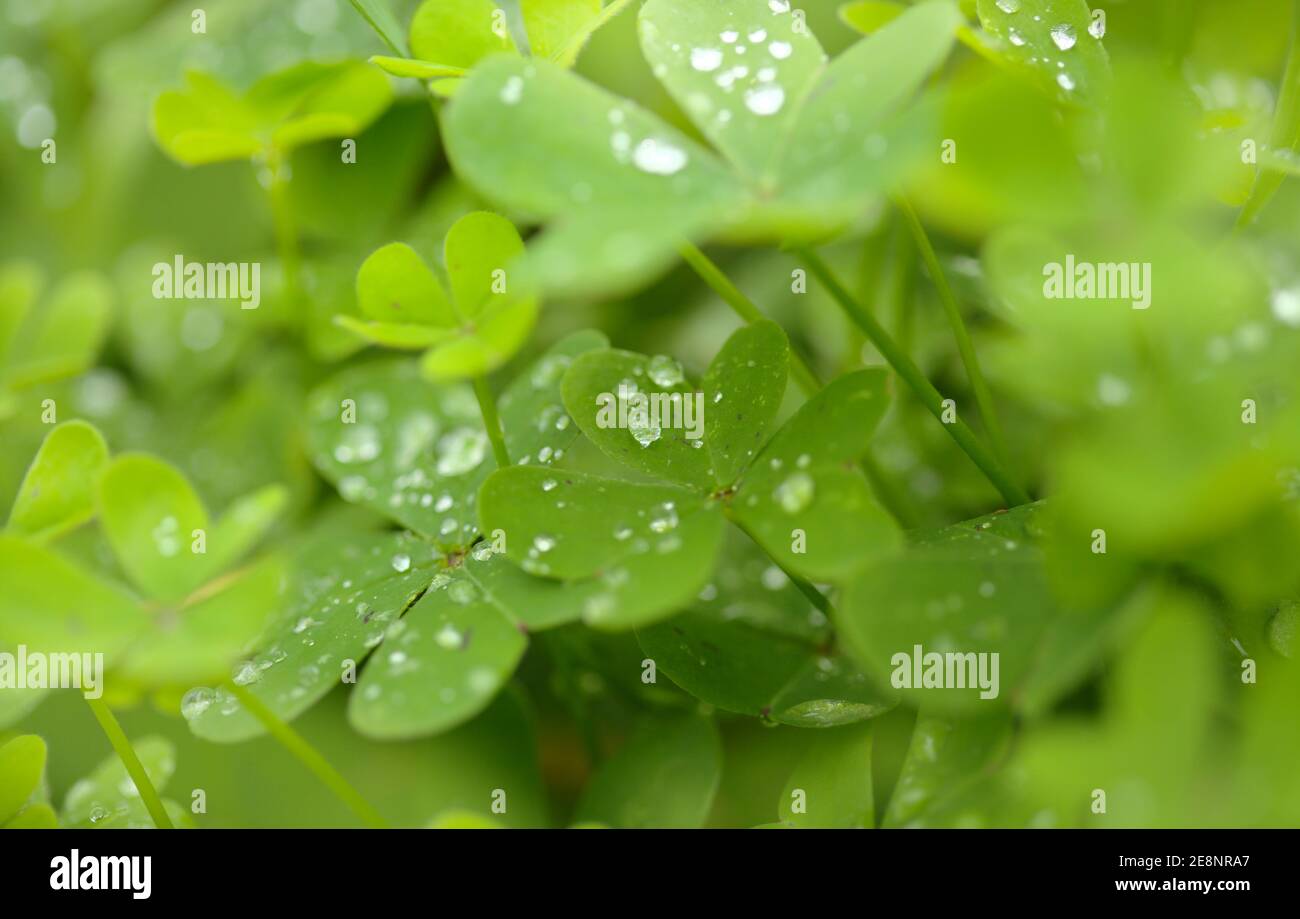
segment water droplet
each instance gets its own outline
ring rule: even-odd
[[[754,43],[759,43],[765,40],[767,36],[767,33],[765,29],[760,28],[748,33],[748,39]]]
[[[474,601],[477,597],[477,591],[474,585],[470,581],[464,580],[456,580],[448,588],[448,596],[454,602],[460,605],[464,605]]]
[[[1022,5],[1021,0],[996,0],[996,6],[1006,14],[1013,14],[1019,11]]]
[[[540,553],[545,553],[550,551],[556,546],[556,538],[547,534],[537,534],[533,540],[533,547]]]
[[[655,516],[650,520],[649,527],[654,533],[664,533],[675,529],[680,521],[675,511],[675,505],[671,502],[665,502]]]
[[[661,438],[661,426],[653,420],[644,406],[636,406],[628,415],[628,429],[634,438],[644,449]]]
[[[476,468],[485,457],[488,444],[486,432],[465,428],[459,428],[450,432],[439,440],[436,470],[439,475],[452,476],[464,474]]]
[[[796,472],[787,477],[774,491],[773,497],[785,512],[792,514],[802,511],[811,503],[814,495],[814,481],[811,476],[803,472]]]
[[[739,32],[732,30],[724,30],[719,36],[722,41],[727,44],[732,44],[736,42],[739,36]]]
[[[1271,297],[1271,309],[1274,316],[1277,320],[1289,326],[1300,327],[1300,288],[1275,290]]]
[[[399,554],[394,556],[391,562],[393,568],[397,573],[405,572],[410,569],[411,563],[410,556],[405,554]]]
[[[774,114],[782,108],[785,100],[785,92],[783,88],[777,85],[763,85],[745,91],[745,106],[756,115],[765,116]]]
[[[702,72],[710,72],[717,69],[721,65],[723,58],[722,52],[717,49],[700,47],[693,49],[690,55],[691,66],[696,70]]]
[[[667,355],[656,355],[649,360],[648,373],[651,379],[660,387],[668,388],[683,382],[684,376],[681,366],[677,361]]]
[[[684,168],[688,161],[688,156],[685,151],[664,140],[648,138],[639,143],[633,153],[633,162],[636,167],[644,172],[657,175],[672,175]]]
[[[1057,84],[1064,90],[1068,92],[1073,90],[1075,87],[1075,82],[1067,73],[1059,73],[1056,78]]]
[[[188,691],[184,696],[181,703],[181,713],[186,720],[192,720],[203,714],[215,700],[215,692],[207,687],[198,687]]]
[[[1091,36],[1099,40],[1104,38],[1106,29],[1104,19],[1098,18],[1091,21],[1087,30]]]
[[[768,46],[768,51],[774,59],[781,60],[789,58],[793,52],[793,48],[791,43],[783,41],[773,41]]]
[[[381,444],[378,432],[372,425],[346,425],[344,433],[335,446],[333,453],[334,459],[341,464],[363,463],[372,461],[378,457],[381,451]]]
[[[1069,50],[1075,46],[1077,39],[1076,31],[1070,24],[1061,24],[1051,28],[1050,33],[1052,39],[1055,45],[1062,51]]]
[[[775,14],[780,14],[789,12],[791,8],[790,0],[769,0],[768,5],[770,10]]]
[[[257,666],[251,661],[245,661],[237,664],[232,673],[232,681],[237,685],[243,686],[251,684],[260,679],[261,672]]]
[[[461,648],[463,640],[463,635],[454,625],[447,623],[439,630],[435,636],[435,641],[439,646],[449,650]]]
[[[1025,46],[1026,40],[1020,32],[1013,28],[1008,31],[1008,38],[1011,44],[1018,47]]]
[[[619,541],[624,541],[631,537],[634,531],[629,527],[621,526],[615,529],[613,533],[614,538]]]
[[[553,479],[545,479],[541,484],[542,492],[548,492],[557,487],[557,481]]]
[[[990,598],[996,593],[996,588],[992,581],[986,581],[981,583],[978,589],[981,597]]]
[[[519,102],[522,95],[523,87],[523,80],[518,76],[511,76],[505,83],[500,92],[500,101],[506,105],[514,105]]]

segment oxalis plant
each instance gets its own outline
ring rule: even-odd
[[[197,70],[154,89],[149,122],[156,146],[200,188],[227,162],[247,162],[269,196],[269,244],[282,274],[261,345],[233,372],[187,390],[200,408],[234,397],[214,436],[169,440],[138,327],[101,349],[116,294],[130,308],[144,280],[71,275],[40,310],[36,269],[17,261],[0,273],[0,420],[23,446],[0,548],[0,780],[0,826],[197,826],[251,822],[215,785],[226,756],[353,825],[794,827],[1295,825],[1300,819],[1296,553],[1300,548],[1300,300],[1293,175],[1300,132],[1300,3],[1274,2],[1246,38],[1206,3],[1177,20],[1068,0],[852,1],[831,12],[777,0],[353,1],[346,14],[370,60],[306,60],[240,78]],[[331,182],[436,131],[446,162],[405,185],[387,160],[362,196],[393,186],[414,200],[407,212],[339,246],[294,212],[317,155],[329,153]],[[16,680],[19,663],[85,654],[78,729],[105,735],[88,758],[58,747],[61,679]],[[349,280],[341,297],[314,277],[327,263]],[[271,762],[259,737],[283,747],[294,773]],[[349,27],[301,17],[315,37]],[[254,312],[217,302],[233,326]],[[279,451],[269,474],[249,458]]]

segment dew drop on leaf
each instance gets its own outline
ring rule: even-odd
[[[804,472],[794,472],[779,484],[773,493],[773,497],[784,511],[790,514],[795,514],[805,509],[812,501],[814,494],[814,482],[811,476]]]
[[[683,382],[684,378],[683,372],[679,363],[671,357],[664,355],[656,355],[650,359],[648,366],[648,373],[651,379],[660,387],[668,388]]]
[[[1068,50],[1074,47],[1077,40],[1077,36],[1074,27],[1068,24],[1062,24],[1053,27],[1050,31],[1051,38],[1056,46],[1063,51]]]
[[[658,175],[673,175],[685,167],[688,161],[688,157],[685,151],[666,141],[654,138],[647,138],[638,144],[633,154],[633,164],[643,172]]]

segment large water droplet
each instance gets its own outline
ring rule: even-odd
[[[648,138],[639,143],[633,153],[633,163],[639,170],[656,175],[671,175],[680,171],[688,163],[688,156],[685,151],[664,140]]]
[[[684,376],[681,365],[671,357],[664,355],[656,355],[649,360],[648,373],[651,379],[660,387],[668,388],[683,382]]]
[[[783,88],[777,85],[763,85],[747,90],[744,98],[747,109],[760,116],[766,116],[774,114],[782,108],[785,100],[785,92]]]
[[[181,703],[181,713],[186,720],[192,720],[203,714],[215,700],[215,692],[207,687],[197,687],[188,691],[184,696]]]
[[[485,432],[466,428],[457,428],[441,438],[438,444],[438,455],[436,470],[439,475],[452,476],[464,474],[476,468],[484,458],[488,444]]]
[[[996,0],[997,7],[1005,13],[1009,14],[1013,14],[1019,11],[1022,5],[1021,0]]]
[[[724,57],[719,49],[699,47],[692,50],[690,56],[691,66],[696,70],[702,72],[710,72],[717,69],[721,64]]]
[[[1055,45],[1062,51],[1069,50],[1075,46],[1077,39],[1076,31],[1070,24],[1061,24],[1051,28],[1050,33],[1052,39]]]
[[[810,475],[804,472],[795,472],[786,478],[774,491],[773,497],[784,511],[790,514],[798,513],[806,508],[812,501],[814,494],[814,481]]]

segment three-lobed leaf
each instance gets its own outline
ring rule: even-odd
[[[108,448],[102,436],[94,426],[79,420],[58,425],[46,437],[26,473],[12,507],[6,531],[11,534],[38,541],[54,537],[89,520],[95,514],[95,488],[98,476],[108,462]]]

